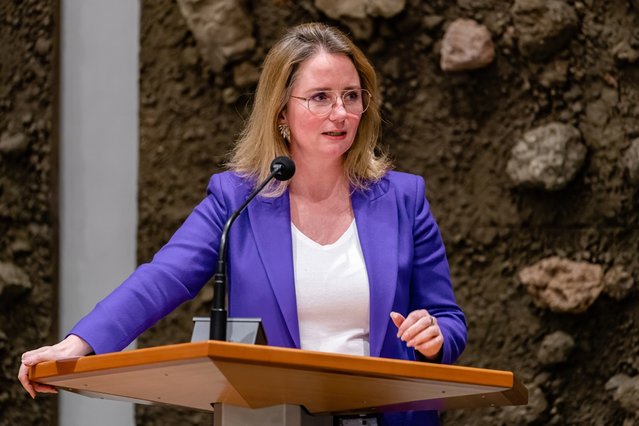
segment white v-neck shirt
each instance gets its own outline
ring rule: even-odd
[[[369,337],[370,309],[369,283],[364,259],[360,244],[355,220],[336,242],[326,245],[321,245],[306,236],[291,223],[295,285],[301,344],[301,349],[366,356],[370,354]]]

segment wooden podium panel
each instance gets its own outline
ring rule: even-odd
[[[312,414],[335,414],[494,406],[526,404],[528,391],[511,372],[380,358],[344,355],[284,348],[212,341],[165,346],[41,363],[30,369],[31,380],[57,386],[62,389],[100,398],[131,400],[135,402],[166,404],[212,412],[212,403],[219,403],[250,408],[260,408],[284,404],[304,406]]]

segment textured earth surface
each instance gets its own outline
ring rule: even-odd
[[[520,270],[550,256],[600,265],[605,271],[618,266],[639,281],[637,185],[631,183],[623,166],[624,153],[639,134],[639,65],[631,56],[639,41],[639,11],[626,1],[543,2],[525,1],[407,1],[403,11],[391,18],[370,17],[361,25],[329,19],[310,1],[249,1],[242,3],[253,26],[256,48],[228,63],[220,73],[211,71],[175,2],[156,0],[143,2],[141,65],[141,145],[139,261],[148,260],[202,197],[210,174],[222,169],[224,159],[247,114],[254,86],[237,86],[233,77],[234,67],[258,68],[267,50],[286,26],[310,20],[324,20],[357,35],[357,44],[369,55],[378,71],[382,87],[384,124],[383,144],[395,160],[396,169],[423,175],[427,183],[427,194],[446,243],[457,297],[468,317],[469,343],[458,364],[515,371],[530,389],[530,404],[523,408],[462,410],[442,414],[444,424],[584,424],[623,425],[639,421],[636,413],[623,408],[604,387],[607,381],[620,372],[633,377],[639,373],[639,300],[635,289],[620,301],[603,294],[582,314],[558,313],[538,307],[516,276]],[[553,192],[519,187],[510,180],[506,170],[513,146],[528,131],[556,121],[578,128],[588,152],[582,168],[564,188]],[[440,45],[448,24],[459,18],[473,19],[490,30],[497,54],[491,65],[474,71],[447,73],[440,69]],[[208,289],[141,337],[142,346],[189,340],[191,315],[207,313],[212,292]],[[164,424],[168,415],[198,424],[207,416],[155,407],[138,408],[139,424]],[[548,362],[548,343],[558,331],[575,345],[557,348],[560,362]],[[534,9],[538,4],[560,9],[558,24],[536,25],[544,15]],[[526,12],[536,19],[526,21]]]
[[[254,88],[251,74],[260,64],[267,50],[287,26],[311,20],[326,21],[352,33],[377,68],[382,88],[384,125],[382,143],[395,160],[396,169],[425,176],[427,194],[446,243],[456,295],[468,318],[469,343],[458,364],[514,371],[530,390],[530,403],[525,407],[449,411],[442,415],[443,424],[494,425],[629,425],[639,423],[636,405],[627,402],[639,371],[639,256],[639,192],[629,176],[627,151],[639,134],[639,5],[628,0],[406,1],[403,10],[389,18],[379,14],[358,20],[346,17],[331,19],[312,0],[247,0],[239,2],[251,22],[255,46],[230,60],[216,73],[200,53],[200,48],[176,1],[144,0],[142,6],[140,73],[140,183],[139,262],[148,261],[203,196],[209,175],[222,169],[227,154],[246,117]],[[28,411],[28,423],[41,424],[51,417],[48,404],[27,402],[11,380],[20,348],[45,339],[50,325],[52,256],[50,252],[52,213],[46,200],[50,190],[47,172],[37,168],[49,163],[50,121],[40,131],[30,130],[42,118],[50,120],[51,93],[46,66],[50,66],[46,40],[53,30],[45,12],[24,14],[24,7],[36,8],[34,1],[2,6],[0,33],[22,51],[2,43],[0,133],[13,153],[0,152],[0,262],[12,263],[26,271],[33,289],[18,294],[28,302],[24,308],[1,306],[0,351],[4,360],[0,402],[3,421]],[[526,132],[556,121],[578,129],[588,153],[579,171],[559,190],[528,189],[512,182],[506,170],[512,149]],[[555,312],[540,306],[517,278],[521,270],[551,256],[599,265],[607,276],[624,277],[630,291],[601,293],[583,313]],[[440,69],[440,44],[448,25],[459,18],[472,19],[490,30],[496,57],[487,67],[451,74]],[[209,287],[140,337],[141,346],[189,341],[192,316],[207,314],[213,290]],[[210,415],[146,405],[137,409],[138,425],[210,424]],[[28,315],[39,334],[19,333],[17,318]],[[20,132],[30,141],[25,151],[20,151]],[[31,197],[12,196],[28,190]]]
[[[55,15],[55,1],[27,1],[0,2],[0,360],[0,425],[45,424],[55,416],[55,399],[46,397],[33,402],[17,383],[16,377],[20,356],[24,351],[53,341],[56,335],[56,281],[57,277],[56,232],[57,219],[55,166],[57,159],[53,105],[55,97],[54,47]]]

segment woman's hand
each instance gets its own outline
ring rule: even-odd
[[[413,347],[428,359],[432,360],[437,358],[442,348],[444,341],[441,331],[437,323],[437,319],[429,314],[426,309],[412,311],[406,318],[402,315],[396,312],[391,312],[390,317],[398,329],[397,337],[406,342],[408,347]]]
[[[26,352],[22,355],[21,364],[18,375],[18,378],[24,388],[33,399],[38,392],[45,393],[58,393],[55,387],[30,381],[28,376],[29,368],[41,362],[86,355],[92,352],[91,346],[83,339],[75,335],[70,335],[62,341],[52,346],[46,346],[30,351]]]

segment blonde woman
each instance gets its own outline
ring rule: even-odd
[[[56,345],[24,353],[19,377],[29,394],[55,390],[27,380],[28,365],[61,357],[119,351],[150,326],[197,293],[214,273],[221,231],[229,215],[240,206],[259,181],[268,175],[272,158],[283,155],[293,158],[297,170],[290,182],[276,182],[237,219],[229,235],[229,316],[261,318],[270,345],[368,356],[447,363],[455,362],[466,344],[466,327],[463,313],[455,302],[444,246],[424,195],[424,183],[422,177],[390,171],[388,158],[375,152],[381,124],[375,71],[361,51],[340,31],[327,25],[311,23],[291,28],[266,56],[251,116],[235,147],[227,172],[211,176],[207,196],[149,264],[144,264],[71,330],[68,337]],[[379,418],[380,424],[423,425],[438,424],[437,412],[388,413]]]

